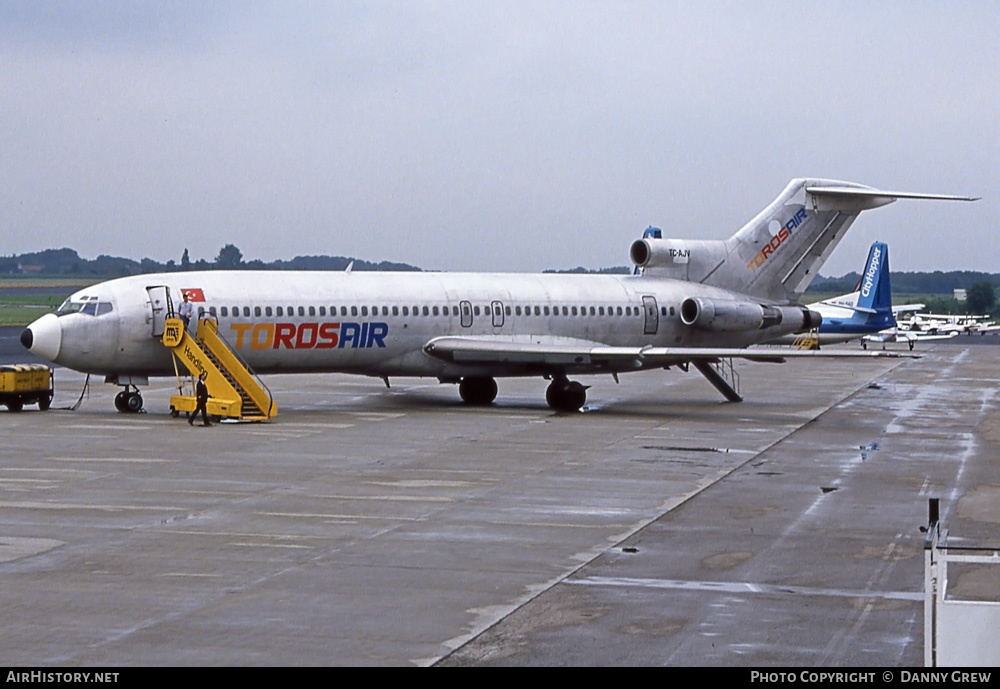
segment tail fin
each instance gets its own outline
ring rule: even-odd
[[[858,290],[859,294],[857,304],[859,310],[869,310],[881,313],[892,312],[890,276],[888,261],[888,248],[886,244],[881,242],[875,242],[871,246],[867,261],[864,266]]]
[[[976,200],[969,197],[945,196],[882,191],[853,183],[816,179],[796,179],[791,181],[778,198],[728,240],[660,240],[645,238],[634,243],[631,250],[632,259],[647,275],[669,277],[702,283],[779,302],[798,301],[854,220],[862,211],[886,205],[899,198],[923,198],[947,200]]]
[[[887,244],[880,242],[874,242],[871,247],[862,275],[857,294],[856,310],[866,315],[865,325],[879,330],[896,327],[897,323],[893,312]]]

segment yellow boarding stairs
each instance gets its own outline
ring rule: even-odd
[[[210,395],[206,408],[209,415],[251,421],[265,421],[276,415],[277,409],[267,388],[219,334],[217,321],[205,317],[199,321],[196,336],[187,331],[180,318],[168,317],[165,322],[162,339],[163,344],[172,351],[178,380],[178,390],[183,392],[183,385],[177,365],[177,360],[195,377],[203,371],[208,373],[206,382]],[[177,394],[171,397],[171,414],[176,417],[182,412],[193,413],[197,405],[192,386],[192,395]]]
[[[798,335],[793,342],[793,348],[809,350],[816,350],[820,349],[818,333],[814,330],[810,330],[809,332]]]

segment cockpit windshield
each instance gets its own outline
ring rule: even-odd
[[[67,298],[55,313],[58,316],[63,316],[75,313],[82,313],[94,316],[100,316],[111,312],[113,308],[111,303],[98,301],[98,297],[78,296]]]

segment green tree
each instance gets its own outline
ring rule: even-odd
[[[243,262],[243,256],[239,249],[234,244],[228,244],[221,248],[218,255],[215,260],[216,267],[222,269],[236,269],[241,267]]]
[[[190,266],[190,261],[188,248],[185,247],[180,261],[180,264],[183,270],[188,270]]]
[[[993,310],[995,303],[995,297],[994,288],[992,284],[988,282],[981,282],[975,284],[967,290],[967,308],[971,314],[988,314]]]

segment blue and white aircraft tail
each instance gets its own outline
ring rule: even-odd
[[[887,244],[880,242],[873,242],[856,291],[851,293],[817,303],[811,308],[818,308],[824,320],[818,331],[822,335],[851,335],[855,337],[880,331],[897,325],[892,304],[891,286]]]
[[[888,247],[885,243],[876,241],[872,245],[862,270],[862,276],[854,292],[809,304],[808,308],[820,314],[822,318],[821,326],[804,339],[805,343],[816,346],[862,338],[897,326],[896,314],[902,311],[914,311],[923,308],[923,304],[912,304],[894,307],[892,303],[890,272],[888,258]],[[791,343],[794,338],[784,337],[778,342]]]

